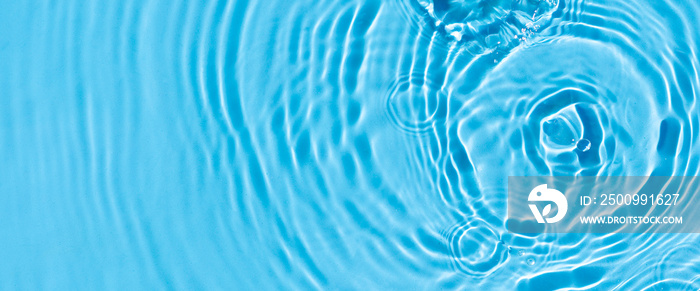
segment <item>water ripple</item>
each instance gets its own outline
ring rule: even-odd
[[[515,23],[502,20],[519,11],[502,7],[516,7],[518,1],[398,1],[413,22],[414,36],[434,45],[421,56],[413,57],[427,65],[399,70],[402,75],[424,75],[423,67],[442,67],[446,70],[440,81],[446,116],[430,124],[416,147],[427,173],[435,173],[431,181],[446,207],[462,215],[488,215],[483,207],[492,207],[490,211],[500,212],[504,196],[482,193],[505,193],[497,190],[508,175],[696,175],[698,160],[688,159],[697,148],[697,121],[700,115],[696,107],[698,80],[692,76],[696,75],[695,40],[697,36],[687,15],[699,12],[697,5],[657,2],[651,3],[562,1],[542,11],[540,29],[531,32],[527,22]],[[663,239],[648,239],[627,244],[628,235],[549,235],[530,238],[503,236],[500,240],[521,256],[479,256],[469,251],[487,254],[497,236],[491,236],[504,226],[498,219],[482,221],[482,231],[467,235],[471,220],[457,220],[462,221],[450,237],[450,257],[456,269],[475,277],[499,278],[501,268],[523,276],[514,284],[525,289],[590,288],[670,288],[692,289],[697,279],[689,273],[658,273],[664,264],[673,266],[677,258],[663,260],[648,255],[637,258],[653,268],[622,270],[603,261],[637,257],[635,250],[664,249]],[[614,272],[632,274],[638,281],[615,286],[609,279],[619,277]],[[465,248],[471,237],[480,237],[484,242]],[[504,42],[503,31],[511,31],[511,42]],[[448,278],[443,283],[447,286],[460,285]],[[675,20],[664,15],[682,15]],[[404,103],[405,111],[413,107]],[[681,33],[679,39],[669,37]]]
[[[401,129],[409,133],[423,133],[433,128],[436,122],[444,122],[446,111],[446,97],[444,92],[440,88],[441,84],[434,84],[431,79],[427,79],[423,76],[419,75],[411,75],[413,76],[399,78],[396,82],[392,83],[389,90],[387,100],[387,111],[392,121]]]
[[[0,190],[5,196],[1,208],[3,242],[0,287],[7,289],[73,288],[92,289],[295,289],[380,289],[537,290],[558,289],[643,290],[700,288],[697,234],[511,234],[505,228],[508,175],[697,175],[700,168],[698,133],[700,127],[697,22],[700,5],[692,1],[472,0],[310,1],[227,1],[195,2],[123,1],[104,4],[61,0],[29,8],[8,2],[0,14],[0,58],[8,72],[0,77],[0,96],[4,96],[0,145]]]
[[[450,256],[456,269],[473,279],[478,279],[485,277],[505,263],[508,257],[508,249],[495,232],[490,228],[489,224],[477,218],[475,218],[453,226],[449,231],[448,239],[449,243]]]

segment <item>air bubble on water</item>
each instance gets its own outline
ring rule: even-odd
[[[531,266],[535,264],[535,260],[533,259],[528,259],[526,262],[527,264]]]
[[[584,138],[584,139],[579,140],[576,145],[576,148],[584,152],[588,151],[591,147],[591,142],[587,139]]]
[[[517,256],[524,256],[525,252],[523,250],[519,250],[517,254],[519,255]]]

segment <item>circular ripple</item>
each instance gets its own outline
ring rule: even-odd
[[[438,85],[425,78],[421,75],[414,75],[400,78],[391,84],[386,100],[386,110],[388,115],[395,125],[401,129],[409,133],[419,134],[427,131],[434,125],[436,121],[443,120],[445,113],[445,105],[443,101],[446,95]]]
[[[597,172],[609,162],[608,156],[613,156],[615,147],[615,139],[611,138],[605,143],[606,138],[613,136],[605,108],[598,103],[610,98],[596,92],[589,92],[574,88],[568,88],[557,91],[537,100],[530,109],[528,127],[525,132],[531,132],[534,138],[524,140],[526,146],[532,148],[529,152],[538,154],[529,156],[530,160],[543,160],[550,168],[558,174],[573,174],[582,170]]]
[[[456,225],[451,230],[448,238],[449,244],[450,257],[453,264],[456,269],[463,273],[473,277],[484,277],[496,270],[505,262],[508,256],[508,248],[497,233],[485,222],[479,219],[475,219],[465,223]]]
[[[503,182],[501,177],[513,175],[599,175],[604,176],[697,174],[699,167],[693,156],[697,154],[697,93],[695,39],[682,39],[696,34],[683,12],[691,7],[673,7],[674,3],[661,1],[633,3],[615,0],[603,2],[568,1],[563,16],[556,16],[560,24],[538,34],[538,39],[513,50],[495,66],[455,66],[460,73],[449,77],[450,107],[462,101],[461,109],[447,120],[446,140],[459,140],[455,147],[440,139],[442,148],[465,148],[482,188]],[[571,247],[561,240],[538,242],[549,237],[536,237],[537,249],[551,245],[552,254],[525,261],[545,271],[532,275],[531,286],[549,282],[563,289],[578,287],[614,289],[616,279],[632,277],[638,270],[635,264],[606,265],[610,261],[635,261],[653,266],[656,262],[640,262],[634,249],[668,252],[663,243],[651,240],[626,247],[626,236],[608,236],[593,249],[594,235],[571,235]],[[477,277],[496,274],[508,256],[498,251],[499,236],[487,226],[477,222],[455,226],[449,237],[450,255],[458,271]],[[690,247],[685,246],[664,257],[657,271],[640,272],[639,281],[647,283],[652,276],[655,282],[649,289],[697,289],[695,259],[699,255]],[[429,27],[456,41],[447,27],[447,14],[430,13],[429,6],[418,5]],[[490,48],[502,41],[499,34],[488,32],[471,39],[460,27],[461,43],[468,41]],[[499,17],[497,10],[484,19],[485,27]],[[424,1],[404,1],[408,3],[437,3]],[[490,70],[486,73],[473,71]]]
[[[653,97],[642,76],[633,71],[615,70],[632,64],[630,59],[620,57],[617,50],[596,42],[579,39],[567,39],[522,48],[509,55],[490,73],[473,93],[465,96],[463,105],[455,116],[447,122],[461,124],[463,139],[468,146],[478,169],[480,161],[492,163],[499,158],[508,157],[513,166],[509,175],[533,174],[548,175],[594,175],[601,174],[648,173],[652,166],[647,158],[649,152],[640,152],[655,146],[655,141],[648,128],[654,126],[652,118],[656,112]],[[570,68],[566,71],[552,69],[546,61],[553,50],[558,53],[558,65]],[[455,91],[470,88],[467,79],[456,81]],[[678,131],[675,123],[669,122],[665,129],[673,135]],[[451,94],[459,101],[460,94]],[[494,129],[499,129],[499,135],[494,134]],[[634,166],[623,166],[623,162]]]

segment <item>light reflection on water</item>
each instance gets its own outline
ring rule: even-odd
[[[4,97],[0,111],[0,194],[1,247],[0,286],[4,289],[164,289],[392,289],[545,290],[563,288],[613,290],[698,289],[698,236],[693,234],[544,234],[530,237],[506,232],[506,177],[534,175],[698,175],[697,46],[699,5],[691,1],[454,1],[400,0],[378,1],[245,1],[176,2],[160,1],[85,2],[63,0],[49,3],[6,3],[0,14],[0,96]]]

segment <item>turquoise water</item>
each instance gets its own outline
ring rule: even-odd
[[[418,0],[354,1],[82,1],[1,1],[0,20],[0,289],[100,290],[167,289],[302,290],[427,290],[448,289],[471,290],[696,290],[700,289],[700,237],[695,234],[544,234],[527,236],[506,232],[507,176],[564,175],[699,175],[698,50],[700,3],[690,0],[672,1],[494,0],[490,1]]]

